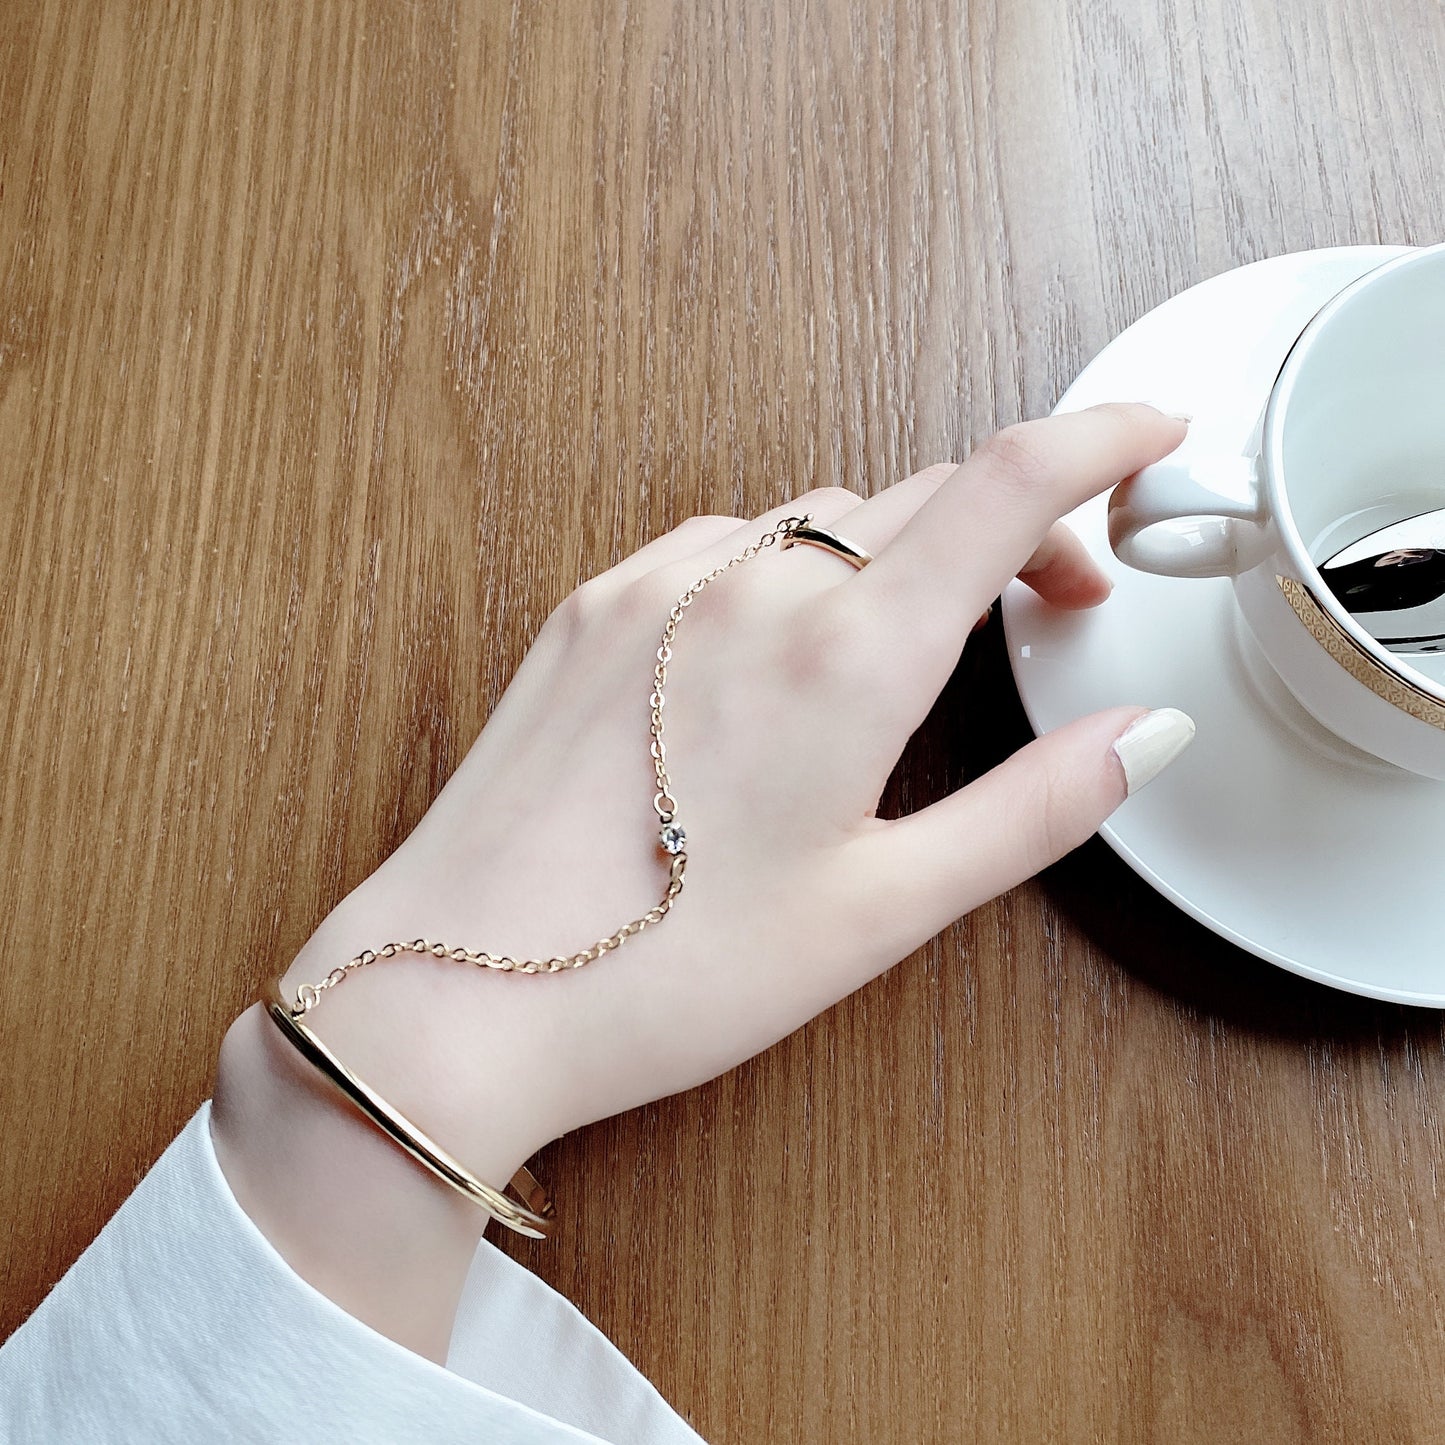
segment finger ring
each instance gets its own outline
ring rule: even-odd
[[[792,530],[781,540],[780,551],[798,544],[815,546],[832,553],[847,561],[856,569],[860,569],[873,560],[872,555],[864,549],[825,528],[805,525]]]

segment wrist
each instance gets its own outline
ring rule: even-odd
[[[489,1214],[432,1175],[365,1119],[281,1035],[259,1006],[251,1008],[233,1023],[222,1046],[213,1110],[213,1131],[218,1159],[239,1204],[297,1274],[349,1313],[417,1353],[443,1361],[462,1286]],[[400,1092],[396,1105],[425,1121],[424,1083],[405,1086],[396,1058],[384,1058],[383,1033],[363,1011],[338,1007],[327,1021],[327,1041],[365,1077],[370,1064],[378,1090]],[[500,1138],[483,1150],[480,1130],[472,1130],[470,1168],[500,1189],[529,1152]]]
[[[502,1191],[520,1165],[568,1127],[559,1093],[559,1069],[537,1067],[547,1029],[547,984],[566,986],[567,979],[537,979],[408,951],[356,968],[335,986],[325,989],[305,1018],[306,1025],[352,1072],[481,1180]],[[382,908],[354,909],[355,894],[323,923],[281,979],[281,997],[291,1003],[304,984],[318,984],[339,964],[390,937],[414,936],[370,915]]]

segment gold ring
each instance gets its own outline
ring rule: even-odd
[[[827,529],[813,526],[802,526],[789,531],[780,543],[780,551],[797,544],[811,545],[833,553],[860,570],[874,559],[870,553]]]

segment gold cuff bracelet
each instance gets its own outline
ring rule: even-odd
[[[286,1039],[385,1134],[433,1174],[490,1212],[499,1222],[517,1232],[535,1238],[548,1238],[555,1227],[555,1207],[545,1191],[526,1167],[519,1168],[507,1187],[518,1196],[516,1201],[481,1181],[340,1061],[303,1020],[305,1010],[296,1010],[285,1001],[278,978],[267,986],[263,999],[269,1015]]]

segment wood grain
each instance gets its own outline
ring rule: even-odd
[[[719,5],[54,2],[8,6],[0,48],[0,921],[7,944],[0,986],[0,1327],[17,1326],[206,1094],[222,1030],[335,901],[406,835],[472,739],[545,614],[575,583],[693,511],[753,513],[815,483],[872,491],[1052,402],[1082,363],[1126,323],[1179,288],[1240,262],[1313,245],[1435,241],[1445,228],[1436,131],[1445,18],[1435,0],[1098,0],[1094,4],[727,0]],[[726,1080],[558,1142],[541,1159],[568,1223],[551,1247],[501,1242],[582,1306],[711,1441],[1432,1441],[1445,1403],[1445,1235],[1440,1220],[1445,1043],[1439,1017],[1345,999],[1274,972],[1188,923],[1099,847],[962,921],[904,966]],[[985,636],[904,759],[889,804],[912,807],[1001,756],[1026,736],[996,637]]]

